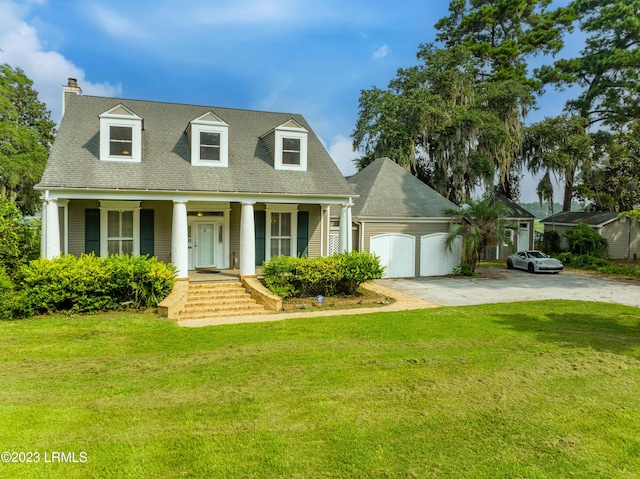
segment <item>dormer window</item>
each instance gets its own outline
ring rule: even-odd
[[[282,161],[283,165],[294,165],[299,166],[301,159],[301,138],[290,138],[284,137],[282,140],[283,144],[282,149]]]
[[[272,134],[274,135],[273,139],[275,146],[273,153],[274,157],[274,168],[282,170],[307,171],[307,130],[293,120],[291,120],[275,128],[273,132],[266,136],[265,139]]]
[[[142,150],[141,146],[142,140],[143,121],[140,117],[121,104],[99,115],[100,123],[100,161],[107,161],[141,162],[142,156]]]
[[[221,134],[219,133],[202,131],[200,133],[200,161],[214,161],[219,162],[221,158],[220,152],[221,140]]]
[[[191,121],[185,132],[189,138],[191,154],[191,161],[192,165],[201,166],[209,166],[228,167],[228,124],[226,123],[211,111]]]
[[[109,143],[110,141],[109,155],[114,157],[119,156],[127,156],[129,157],[133,155],[133,128],[124,126],[110,126],[110,136]]]

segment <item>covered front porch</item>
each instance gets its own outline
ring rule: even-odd
[[[176,266],[178,278],[218,281],[228,273],[236,277],[256,277],[256,269],[272,256],[284,255],[316,257],[330,255],[330,206],[339,206],[341,210],[340,223],[340,251],[350,251],[352,242],[351,223],[351,198],[268,197],[253,194],[232,198],[220,195],[196,195],[180,198],[166,194],[133,192],[104,195],[98,200],[95,192],[77,192],[47,191],[44,197],[42,232],[42,255],[50,259],[65,254],[78,255],[92,253],[101,256],[112,254],[148,254]]]

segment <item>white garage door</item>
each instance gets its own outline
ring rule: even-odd
[[[445,245],[448,234],[444,233],[434,233],[436,234],[426,235],[421,237],[420,276],[438,276],[450,274],[460,263],[461,259],[461,246],[462,242],[460,237],[457,237],[453,244],[451,249]]]
[[[415,236],[400,234],[383,234],[371,237],[370,242],[370,251],[380,258],[380,263],[386,267],[384,277],[388,278],[401,277],[411,277],[415,276]]]

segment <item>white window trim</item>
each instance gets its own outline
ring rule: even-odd
[[[195,166],[222,167],[228,167],[228,153],[229,149],[228,142],[228,125],[225,123],[221,123],[202,120],[195,120],[190,123],[189,131],[191,154],[191,164]],[[200,132],[220,133],[220,161],[204,160],[200,159]]]
[[[142,160],[142,119],[136,115],[110,114],[108,112],[99,116],[100,120],[100,161],[109,161],[133,163],[140,163]],[[128,127],[132,128],[132,154],[130,157],[126,156],[110,155],[110,126],[124,127]]]
[[[297,234],[298,204],[266,204],[265,239],[265,260],[269,260],[271,257],[271,213],[291,213],[291,257],[297,257]]]
[[[100,201],[100,250],[102,258],[108,256],[108,211],[133,211],[133,255],[140,255],[140,201]]]
[[[275,168],[279,170],[302,171],[307,171],[307,142],[308,134],[305,129],[280,128],[275,130]],[[283,138],[298,139],[300,140],[300,165],[284,164],[283,161]]]

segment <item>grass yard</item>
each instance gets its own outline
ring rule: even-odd
[[[275,322],[184,329],[151,315],[127,313],[77,317],[51,317],[0,323],[0,451],[38,453],[40,463],[0,463],[0,477],[7,478],[228,478],[323,478],[413,477],[424,478],[640,478],[640,309],[606,304],[550,301],[333,317],[293,319]]]

